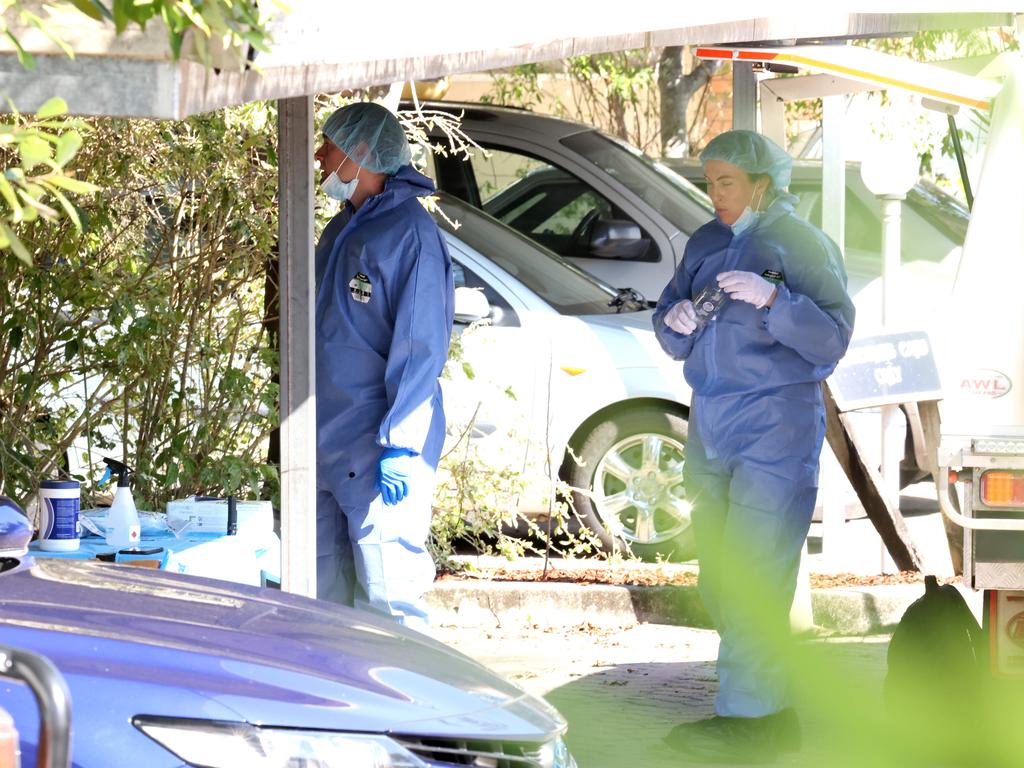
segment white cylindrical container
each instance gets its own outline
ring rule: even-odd
[[[80,484],[76,481],[45,480],[41,482],[39,491],[40,507],[40,522],[39,545],[43,551],[66,552],[78,550],[80,545],[80,525],[79,521],[80,501]]]

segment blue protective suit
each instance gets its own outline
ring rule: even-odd
[[[685,361],[684,374],[693,391],[684,475],[685,489],[693,507],[693,522],[700,561],[700,594],[721,635],[718,669],[720,689],[714,706],[718,715],[760,717],[786,707],[785,651],[789,616],[801,551],[815,505],[819,456],[825,432],[821,384],[844,354],[852,332],[855,311],[846,290],[846,276],[838,248],[826,235],[794,214],[794,196],[782,193],[754,225],[737,236],[717,218],[697,230],[689,240],[682,263],[661,296],[653,318],[655,332],[667,354]],[[748,270],[777,283],[778,295],[770,308],[758,309],[748,303],[730,300],[704,328],[686,337],[664,325],[665,314],[678,300],[691,299],[723,271]]]
[[[426,544],[429,533],[434,476],[444,440],[445,426],[439,377],[446,362],[453,320],[453,287],[450,257],[442,233],[417,198],[434,192],[433,182],[406,165],[388,179],[383,192],[366,200],[357,211],[347,206],[326,228],[316,249],[317,294],[316,321],[318,458],[317,477],[317,573],[319,597],[375,610],[412,625],[427,619],[422,597],[436,575]],[[407,497],[396,505],[385,506],[376,488],[377,461],[386,448],[406,449],[415,454]]]

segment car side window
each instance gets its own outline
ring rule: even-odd
[[[551,250],[565,257],[583,257],[595,255],[589,252],[590,235],[597,222],[620,221],[637,224],[609,200],[577,177],[552,164],[526,154],[487,146],[487,156],[474,152],[471,161],[474,179],[484,211]],[[653,240],[640,228],[640,242],[623,259],[639,261],[657,261],[661,257]]]
[[[490,325],[498,327],[520,327],[521,323],[516,312],[501,294],[469,268],[453,258],[452,265],[452,271],[454,288],[466,287],[481,290],[491,307]]]

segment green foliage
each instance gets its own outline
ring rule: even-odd
[[[62,211],[77,229],[81,227],[78,211],[68,198],[66,193],[91,194],[98,188],[68,174],[64,169],[81,147],[88,126],[80,120],[64,118],[68,106],[62,99],[54,98],[46,102],[33,118],[26,118],[15,112],[10,122],[0,124],[0,161],[5,169],[0,177],[0,251],[8,250],[26,264],[32,264],[31,254],[17,233],[40,218],[50,221],[58,220]]]
[[[25,264],[31,264],[31,257],[19,234],[23,226],[41,218],[53,222],[65,214],[77,229],[81,226],[76,208],[66,194],[90,194],[98,187],[65,174],[64,169],[83,145],[83,125],[81,121],[64,118],[68,107],[62,99],[54,98],[46,102],[31,119],[22,118],[11,104],[12,120],[0,122],[0,168],[0,252],[11,251]],[[118,36],[133,24],[143,29],[152,18],[160,17],[166,26],[171,53],[177,60],[187,35],[192,33],[197,55],[206,66],[213,66],[215,53],[222,51],[234,57],[239,66],[245,66],[247,45],[257,50],[268,51],[267,17],[259,11],[259,4],[232,0],[68,0],[78,11],[97,21],[112,20]],[[0,0],[0,31],[15,46],[21,66],[33,69],[36,61],[22,46],[8,19],[12,15],[24,26],[32,26],[40,30],[73,59],[74,53],[42,17],[33,12],[23,0]]]
[[[9,10],[23,26],[29,26],[38,29],[63,50],[68,56],[73,58],[74,54],[64,41],[52,33],[44,19],[23,6],[22,0],[0,0],[0,32],[14,45],[20,64],[27,69],[33,69],[35,65],[34,56],[23,48],[17,36],[10,28],[7,17]]]
[[[651,132],[648,126],[655,125],[658,112],[656,58],[651,50],[641,50],[575,57],[567,59],[567,70],[574,83],[573,90],[577,111],[591,114],[596,125],[602,126],[618,137],[646,151],[652,147],[661,148],[655,142],[658,132]]]
[[[142,508],[161,508],[166,500],[190,493],[275,494],[278,471],[264,462],[267,439],[277,420],[277,357],[264,317],[265,266],[277,237],[276,170],[266,151],[274,142],[274,110],[265,104],[254,104],[176,123],[112,120],[92,122],[92,138],[75,159],[78,173],[102,181],[104,191],[80,205],[81,232],[66,219],[43,227],[39,221],[26,223],[25,245],[35,257],[33,267],[18,266],[12,256],[0,256],[4,279],[0,290],[0,489],[23,501],[43,478],[58,475],[69,449],[89,448],[84,467],[70,467],[85,484],[85,504],[101,469],[101,456],[124,457],[136,470],[136,490]]]
[[[208,66],[213,66],[215,52],[223,51],[234,57],[237,65],[244,66],[246,59],[246,45],[263,52],[269,51],[270,38],[266,30],[267,16],[260,11],[259,3],[236,0],[66,0],[79,12],[96,21],[112,23],[118,36],[133,25],[143,29],[154,19],[160,19],[165,26],[170,52],[175,59],[180,58],[186,38],[192,34],[198,58]],[[37,27],[73,58],[73,53],[64,41],[52,31],[46,21],[26,8],[24,0],[0,0],[0,12],[15,11],[22,24]],[[28,68],[34,67],[34,59],[21,46],[6,24],[2,23],[0,28],[16,46],[22,65]],[[285,7],[281,2],[274,2],[280,9]]]
[[[480,98],[483,103],[517,106],[527,109],[542,107],[547,98],[540,84],[541,70],[539,64],[527,64],[514,67],[505,72],[497,72],[492,75],[492,92]]]
[[[545,436],[520,434],[514,426],[506,433],[483,438],[476,429],[480,411],[489,400],[483,389],[492,387],[511,403],[517,399],[512,388],[500,382],[482,380],[471,364],[464,341],[488,324],[485,320],[453,334],[443,378],[473,384],[458,391],[465,397],[480,397],[472,414],[461,422],[449,418],[446,449],[440,460],[434,497],[430,548],[436,564],[444,571],[459,568],[453,558],[457,544],[466,545],[481,554],[498,554],[510,559],[519,555],[556,553],[562,556],[592,555],[598,550],[588,530],[569,524],[578,519],[571,507],[558,499],[571,498],[570,490],[557,478],[557,469],[548,464],[543,470],[524,466],[523,457],[533,452],[544,453],[544,445],[534,445]],[[548,505],[546,515],[528,515],[519,507],[524,498],[531,495],[531,482],[546,478]]]
[[[1009,28],[979,28],[972,29],[928,31],[920,32],[908,37],[864,41],[860,44],[883,52],[926,63],[974,57],[992,56],[1019,48],[1019,42]],[[937,128],[923,119],[913,128],[914,142],[920,158],[922,174],[934,175],[933,165],[937,152],[948,158],[955,158],[952,138],[944,122]],[[967,153],[984,142],[988,130],[989,116],[977,110],[961,112],[957,119],[957,131]],[[958,182],[954,184],[946,183],[952,192],[963,194]],[[938,182],[946,181],[940,177],[935,177]],[[878,96],[885,104],[885,96]]]
[[[492,90],[480,101],[542,111],[595,126],[650,153],[660,154],[659,110],[660,106],[657,71],[659,49],[638,49],[622,52],[572,57],[560,63],[570,86],[567,99],[560,98],[542,85],[543,65],[533,64],[514,67],[508,70],[492,73]]]

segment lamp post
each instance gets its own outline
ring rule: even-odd
[[[881,142],[861,164],[861,177],[868,189],[881,201],[883,219],[882,240],[882,310],[881,321],[883,326],[894,323],[899,290],[901,205],[907,193],[918,180],[919,159],[911,145],[891,142]]]
[[[882,208],[882,259],[881,268],[882,290],[881,325],[886,328],[895,322],[900,294],[901,252],[901,207],[907,193],[918,180],[919,162],[917,154],[909,144],[887,141],[877,145],[861,164],[861,176],[866,186],[880,201]],[[900,476],[899,467],[903,452],[905,423],[900,419],[899,405],[886,405],[881,407],[881,465],[882,489],[895,510],[899,509]],[[884,544],[881,559],[883,572],[889,570]]]

